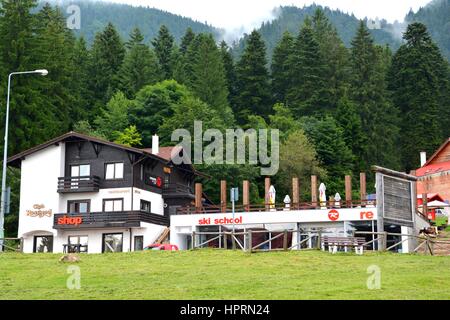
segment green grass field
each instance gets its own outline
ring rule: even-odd
[[[344,253],[332,255],[326,252],[312,251],[270,252],[254,254],[220,250],[200,250],[196,251],[162,252],[154,251],[97,255],[81,255],[82,262],[77,263],[81,272],[81,288],[69,290],[66,285],[69,276],[67,269],[69,265],[58,261],[61,255],[55,254],[22,254],[10,253],[0,254],[0,299],[450,299],[450,257],[438,257],[411,255],[366,253],[362,256]],[[367,268],[373,264],[381,269],[381,289],[369,290],[367,286]]]

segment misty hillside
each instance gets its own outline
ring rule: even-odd
[[[286,30],[296,35],[307,16],[312,16],[317,8],[322,8],[325,14],[336,28],[341,38],[346,46],[350,46],[351,41],[355,34],[360,20],[354,16],[338,10],[332,10],[327,7],[323,7],[318,5],[312,5],[301,8],[290,6],[277,8],[278,17],[272,21],[263,23],[258,31],[259,31],[266,42],[269,58],[274,48]],[[376,43],[381,44],[387,44],[394,50],[398,48],[400,44],[400,39],[396,39],[387,31],[383,29],[371,30],[372,35]],[[247,39],[248,35],[246,35],[235,45],[236,54],[238,55],[243,51],[244,44]],[[380,21],[382,28],[387,26],[387,21]]]
[[[141,31],[147,43],[155,37],[161,25],[165,24],[178,42],[188,27],[191,27],[195,33],[211,33],[218,37],[221,31],[214,27],[191,19],[153,8],[143,7],[134,7],[129,5],[81,0],[69,1],[63,1],[61,5],[61,1],[46,1],[40,0],[39,9],[46,2],[60,5],[62,8],[63,13],[67,15],[67,6],[71,4],[79,5],[81,12],[81,30],[74,30],[76,35],[83,35],[88,43],[92,43],[95,33],[99,32],[106,26],[108,22],[112,22],[116,27],[123,39],[127,39],[130,33],[134,27],[138,27]]]
[[[326,7],[316,5],[312,5],[301,8],[291,6],[279,7],[277,10],[278,17],[272,21],[263,23],[258,31],[260,32],[266,43],[269,58],[274,48],[286,30],[293,34],[297,34],[306,17],[312,16],[317,8],[322,8],[326,15],[335,27],[346,46],[350,46],[351,41],[354,36],[358,26],[359,19],[354,16],[338,10],[332,10]],[[450,0],[437,0],[432,2],[424,8],[420,9],[417,13],[410,12],[405,19],[406,22],[419,21],[427,25],[434,40],[440,47],[446,57],[450,60]],[[380,20],[381,29],[372,29],[370,31],[374,39],[377,44],[388,45],[395,51],[400,45],[402,33],[405,29],[408,23],[400,22],[391,24],[384,20]],[[234,47],[236,56],[240,54],[249,35],[246,35],[236,43]]]

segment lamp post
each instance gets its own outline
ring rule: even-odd
[[[4,227],[4,219],[6,203],[5,204],[6,196],[5,198],[6,186],[6,180],[7,160],[8,138],[9,116],[10,95],[11,83],[12,76],[16,75],[31,74],[39,74],[45,77],[48,73],[47,69],[39,69],[32,71],[14,72],[9,74],[8,79],[7,103],[6,110],[5,130],[4,141],[4,155],[3,159],[2,182],[1,196],[0,213],[0,251],[4,250],[3,249]]]

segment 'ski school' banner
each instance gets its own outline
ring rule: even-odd
[[[377,208],[353,208],[351,209],[336,209],[281,211],[235,213],[234,218],[232,213],[220,214],[207,214],[177,215],[171,216],[171,225],[176,226],[181,226],[196,225],[200,226],[209,225],[254,224],[275,223],[294,223],[301,222],[305,223],[314,222],[332,222],[355,221],[371,221],[377,219]]]

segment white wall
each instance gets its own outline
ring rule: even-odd
[[[134,188],[134,195],[133,199],[134,205],[133,207],[135,211],[140,209],[140,201],[141,199],[152,202],[151,203],[151,212],[156,214],[163,215],[164,213],[164,202],[161,194],[154,193],[149,191],[137,188]]]
[[[123,252],[134,251],[134,236],[144,236],[144,247],[153,243],[161,234],[165,227],[163,226],[145,223],[141,223],[141,228],[131,228],[131,232],[132,242],[130,251],[130,228],[110,229],[75,230],[59,230],[57,235],[54,239],[53,252],[58,253],[63,253],[63,244],[68,244],[68,236],[88,236],[88,253],[102,253],[103,234],[108,233],[123,233]],[[32,252],[32,245],[30,249],[25,252]]]
[[[64,176],[65,145],[61,142],[58,146],[52,145],[43,150],[39,151],[28,156],[22,161],[21,170],[20,202],[19,215],[19,223],[18,236],[21,237],[25,234],[34,231],[47,231],[54,234],[53,223],[53,214],[59,211],[59,195],[57,192],[57,185],[58,177]],[[43,205],[46,207],[40,210],[52,210],[52,216],[36,217],[27,216],[26,210],[30,210],[37,211],[32,207],[35,205]]]

